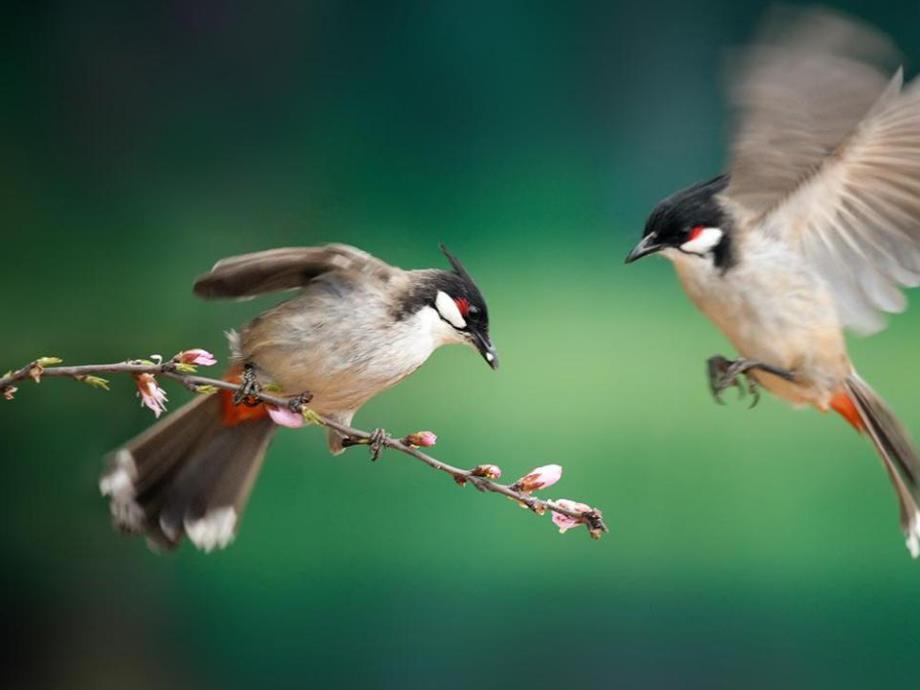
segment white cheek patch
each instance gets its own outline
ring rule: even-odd
[[[693,238],[680,245],[680,249],[684,252],[693,254],[704,255],[717,246],[721,240],[724,234],[720,228],[714,227],[705,227],[698,231]]]
[[[441,317],[457,329],[462,329],[466,327],[466,322],[453,299],[443,291],[438,291],[436,296],[435,305]]]

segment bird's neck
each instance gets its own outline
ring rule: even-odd
[[[718,270],[723,273],[732,268],[736,260],[731,228],[728,227],[724,229],[724,233],[719,242],[712,250],[710,254],[714,267]]]

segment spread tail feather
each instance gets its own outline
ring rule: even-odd
[[[176,547],[184,534],[203,551],[226,547],[233,538],[275,428],[271,420],[263,415],[246,421],[225,419],[223,394],[219,393],[194,399],[112,453],[100,481],[100,492],[109,499],[114,525],[127,532],[146,535],[152,547],[170,549]]]
[[[920,488],[917,483],[920,478],[920,458],[907,432],[887,405],[863,379],[853,372],[846,382],[848,394],[858,413],[865,431],[872,441],[881,458],[899,499],[901,527],[905,535],[907,547],[914,558],[920,557]]]

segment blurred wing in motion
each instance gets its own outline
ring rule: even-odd
[[[870,29],[832,14],[809,12],[790,29],[768,29],[765,40],[750,50],[732,94],[741,116],[726,199],[756,228],[799,249],[830,286],[842,324],[862,333],[872,333],[885,327],[880,311],[899,312],[907,305],[899,287],[920,285],[920,88],[915,81],[903,90],[901,70],[888,78],[878,65],[894,53],[886,39]]]
[[[210,272],[198,278],[194,285],[194,294],[207,299],[232,298],[250,298],[258,295],[302,287],[318,276],[334,270],[362,272],[375,274],[382,280],[388,279],[395,269],[367,253],[348,245],[331,244],[320,247],[304,247],[280,248],[225,258],[217,262]]]

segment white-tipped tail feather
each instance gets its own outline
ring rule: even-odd
[[[102,475],[99,484],[99,488],[102,495],[110,499],[110,511],[115,523],[126,531],[133,532],[142,531],[144,519],[144,512],[135,499],[135,492],[134,488],[137,477],[137,469],[130,451],[122,447],[114,456],[110,470]]]
[[[851,399],[855,405],[868,435],[876,448],[895,489],[900,505],[900,520],[907,547],[913,558],[920,558],[920,488],[917,483],[920,478],[920,458],[907,432],[887,405],[863,379],[853,372],[847,381],[847,388]]]
[[[184,519],[184,525],[185,533],[196,546],[206,552],[210,552],[215,548],[223,548],[230,544],[234,538],[237,519],[236,510],[230,506],[209,511],[204,517],[196,519]]]
[[[916,559],[920,554],[920,512],[915,511],[909,522],[909,528],[907,533],[906,542],[907,547],[912,557]]]
[[[100,493],[109,499],[114,525],[127,532],[146,535],[151,546],[157,550],[173,549],[185,534],[196,547],[206,552],[225,547],[233,541],[239,522],[275,427],[268,417],[227,425],[222,421],[222,402],[218,394],[196,399],[168,416],[112,454],[99,483]]]

